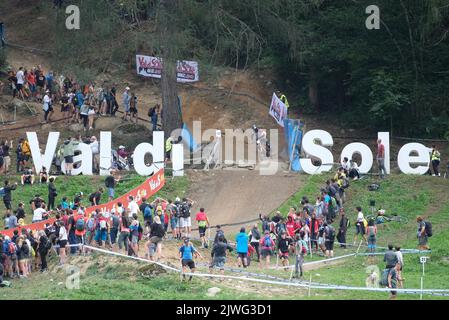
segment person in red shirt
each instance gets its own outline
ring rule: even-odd
[[[36,76],[34,70],[32,71],[34,72],[27,72],[26,76],[26,80],[28,84],[29,88],[31,92],[31,97],[34,98],[36,93]]]
[[[383,144],[380,142],[382,142],[381,139],[378,139],[377,142],[377,159],[379,171],[379,175],[382,180],[387,172],[386,173],[385,163],[385,148]]]
[[[286,228],[287,232],[289,238],[294,239],[295,233],[295,222],[293,216],[289,214],[288,219],[286,224]]]
[[[199,230],[199,234],[201,239],[202,244],[202,248],[208,248],[208,243],[207,245],[208,240],[206,236],[206,230],[210,225],[209,221],[204,208],[200,208],[200,211],[196,214],[196,218],[195,219],[198,223]]]

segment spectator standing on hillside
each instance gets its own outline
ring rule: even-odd
[[[386,265],[386,269],[390,269],[394,267],[398,261],[398,258],[396,254],[393,250],[393,246],[392,244],[388,244],[388,250],[385,252],[383,260],[384,261]]]
[[[53,210],[56,208],[55,205],[55,201],[57,194],[57,190],[54,183],[54,177],[50,177],[48,187],[48,208],[49,210]]]
[[[248,235],[250,239],[250,245],[254,248],[257,255],[257,262],[260,262],[260,256],[259,243],[261,236],[260,232],[258,228],[258,224],[256,222],[253,227],[250,231]]]
[[[10,151],[10,147],[7,140],[3,140],[0,146],[0,158],[3,158],[3,165],[2,170],[5,175],[7,175],[9,171],[9,168],[11,164]],[[12,146],[12,140],[11,142],[11,148]]]
[[[421,250],[427,250],[429,249],[428,244],[428,236],[426,230],[426,223],[422,217],[420,216],[418,216],[416,222],[417,220],[418,226],[417,236],[418,238],[418,248]]]
[[[367,242],[366,235],[365,225],[364,223],[365,219],[363,214],[362,209],[359,205],[356,209],[357,213],[357,217],[355,225],[356,225],[356,233],[354,236],[354,245],[355,245],[358,239],[358,235],[361,234],[363,239]]]
[[[397,256],[398,262],[401,266],[399,271],[398,272],[398,276],[397,276],[400,288],[403,288],[403,284],[404,278],[402,278],[402,272],[404,263],[400,245],[395,247],[395,252]]]
[[[397,287],[398,277],[398,273],[400,270],[400,263],[397,262],[394,267],[390,269],[388,276],[388,288],[396,289]],[[397,291],[392,290],[391,293],[390,300],[395,300],[397,296]]]
[[[51,121],[51,117],[53,113],[53,109],[51,95],[50,90],[47,89],[45,95],[43,99],[43,103],[44,119],[44,124]]]
[[[39,239],[38,244],[38,251],[41,263],[41,272],[44,272],[48,270],[47,263],[47,256],[48,252],[51,247],[51,243],[46,235],[44,231],[40,230],[38,234]]]
[[[91,142],[89,146],[90,146],[92,152],[93,158],[93,168],[94,172],[100,172],[100,157],[99,144],[96,137],[94,136],[92,136],[90,140]]]
[[[122,96],[122,100],[124,108],[124,113],[123,120],[127,121],[130,116],[130,104],[131,100],[130,89],[129,87],[126,87],[124,92]]]
[[[306,242],[302,239],[301,238],[300,234],[296,234],[295,239],[295,254],[296,258],[295,265],[295,276],[296,278],[303,277],[303,271],[304,255],[307,254],[307,248],[308,246]]]
[[[332,258],[333,256],[333,250],[335,238],[335,233],[336,235],[335,229],[332,225],[325,222],[323,225],[324,225],[324,230],[325,246],[326,250],[325,254],[327,258]]]
[[[435,145],[432,146],[431,156],[431,160],[433,171],[433,176],[439,176],[441,175],[439,171],[439,166],[441,158],[440,152],[437,149]]]
[[[385,166],[385,146],[381,143],[382,141],[383,140],[379,139],[377,141],[377,159],[379,171],[379,175],[381,179],[384,179],[384,175],[387,174]]]
[[[340,209],[341,218],[339,224],[339,229],[337,237],[337,241],[340,243],[340,247],[345,249],[347,248],[346,243],[346,233],[349,226],[349,220],[346,216],[343,208]]]
[[[73,168],[73,162],[74,162],[73,158],[75,154],[75,147],[79,145],[79,142],[77,141],[73,138],[69,137],[64,143],[63,148],[63,155],[65,163],[65,169],[66,175],[71,175],[71,172]]]
[[[115,114],[119,108],[119,106],[117,102],[116,91],[116,90],[115,86],[113,86],[110,91],[110,104],[111,116],[114,116],[115,118]]]
[[[16,183],[10,185],[8,180],[5,180],[4,182],[3,193],[3,202],[6,209],[6,214],[11,213],[12,205],[11,207],[12,196],[11,191],[15,190],[18,184]]]
[[[109,201],[112,201],[114,198],[115,193],[115,189],[116,183],[118,183],[120,181],[120,177],[115,177],[115,170],[111,170],[110,173],[110,175],[105,178],[105,185],[108,190],[108,193]]]
[[[88,100],[86,99],[80,108],[80,116],[82,120],[83,124],[84,131],[87,131],[88,125],[88,116],[90,105]]]
[[[17,81],[17,85],[16,85],[19,96],[20,97],[24,98],[25,96],[24,91],[25,77],[23,69],[23,67],[20,67],[16,74]]]
[[[289,265],[289,248],[291,244],[290,239],[287,238],[287,236],[286,232],[282,232],[280,235],[277,246],[279,250],[278,255],[279,253],[279,259],[280,259],[283,266],[286,267]],[[283,270],[288,271],[287,267]]]
[[[367,234],[368,242],[368,250],[370,253],[374,253],[376,249],[377,229],[375,222],[372,218],[368,222]]]
[[[137,102],[137,98],[135,94],[133,93],[132,93],[130,101],[130,121],[132,122],[134,118],[134,120],[137,125],[138,119],[138,115]]]

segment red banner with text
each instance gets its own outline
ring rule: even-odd
[[[132,196],[139,205],[142,201],[142,198],[149,198],[158,192],[165,184],[164,169],[161,169],[139,186],[133,189],[127,193],[114,200],[107,203],[91,207],[86,208],[85,213],[88,216],[98,208],[101,212],[109,212],[116,207],[120,201],[125,209],[129,205],[129,196]],[[40,230],[45,229],[45,224],[53,224],[56,219],[52,218],[43,221],[30,224],[12,229],[0,231],[0,234],[12,237],[14,230],[18,230],[20,235],[21,229]]]

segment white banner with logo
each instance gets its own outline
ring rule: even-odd
[[[275,93],[273,93],[273,95],[269,111],[269,113],[277,122],[280,126],[284,127],[284,119],[287,119],[287,108],[285,104],[277,97]]]
[[[146,77],[161,78],[162,70],[162,60],[161,58],[142,55],[136,55],[136,68],[137,74]],[[198,62],[194,61],[181,61],[177,60],[177,82],[194,82],[199,81],[199,75]]]

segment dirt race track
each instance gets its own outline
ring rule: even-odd
[[[248,170],[237,170],[193,171],[189,170],[187,174],[191,182],[187,195],[191,199],[196,201],[192,211],[192,219],[200,207],[204,207],[212,225],[234,223],[258,218],[259,213],[268,214],[277,208],[301,187],[302,181],[299,175],[287,173],[280,171],[275,175],[271,176],[261,176],[257,170],[250,171]],[[239,230],[241,225],[224,228],[227,232],[232,231],[234,232]]]

